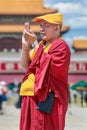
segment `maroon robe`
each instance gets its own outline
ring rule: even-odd
[[[21,117],[20,126],[20,130],[64,130],[65,121],[65,117],[68,105],[68,72],[70,61],[70,50],[68,46],[64,40],[55,40],[49,50],[46,54],[43,50],[43,45],[40,45],[33,60],[31,64],[29,65],[28,70],[24,78],[25,81],[30,73],[34,73],[35,75],[35,81],[34,90],[35,96],[23,96],[22,100]],[[48,96],[49,90],[50,88],[55,94],[54,105],[53,103],[52,113],[50,114],[36,110],[37,105],[39,101],[45,101],[47,94]]]

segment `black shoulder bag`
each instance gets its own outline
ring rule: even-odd
[[[52,111],[52,108],[54,100],[54,93],[52,92],[50,92],[46,99],[47,100],[43,102],[39,102],[37,108],[35,109],[48,113],[49,115]]]

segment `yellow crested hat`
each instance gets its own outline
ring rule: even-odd
[[[55,13],[51,14],[48,14],[34,18],[33,20],[32,18],[32,21],[37,22],[42,22],[40,21],[44,20],[52,24],[63,24],[63,17],[62,13]]]

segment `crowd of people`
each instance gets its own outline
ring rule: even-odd
[[[6,114],[6,112],[8,104],[10,105],[11,103],[15,106],[13,107],[20,108],[21,108],[21,96],[19,94],[21,83],[22,82],[18,82],[18,84],[13,83],[15,82],[7,84],[5,81],[0,81],[0,115]]]

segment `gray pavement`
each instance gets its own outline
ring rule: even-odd
[[[87,130],[87,108],[85,107],[75,106],[71,106],[73,107],[69,108],[67,113],[66,120],[66,125],[65,130]],[[16,109],[15,106],[11,105],[9,105],[8,107],[7,105],[7,110],[5,114],[4,115],[0,115],[0,130],[19,130],[19,123],[20,113],[20,109]]]
[[[0,115],[0,130],[19,130],[19,121],[20,113],[20,109],[16,109],[15,106],[11,105],[9,105],[8,107],[7,105],[7,110],[6,110],[4,115]]]
[[[73,107],[69,108],[67,113],[66,120],[66,125],[65,130],[87,130],[87,107],[75,106],[71,106]]]

